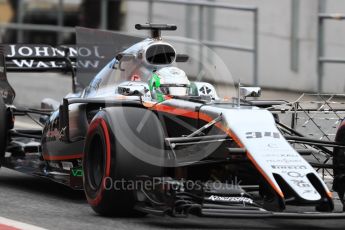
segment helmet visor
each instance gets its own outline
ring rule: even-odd
[[[184,96],[188,95],[189,88],[185,86],[162,86],[161,85],[160,90],[164,95],[179,96]]]

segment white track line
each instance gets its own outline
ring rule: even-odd
[[[6,218],[2,217],[0,217],[0,225],[4,225],[8,226],[10,230],[11,226],[12,227],[15,229],[30,230],[45,230],[47,229],[43,228],[28,224],[21,222]],[[1,229],[1,226],[0,227]]]

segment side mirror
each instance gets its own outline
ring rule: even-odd
[[[120,85],[117,90],[119,94],[121,94],[125,96],[144,96],[148,91],[147,87],[146,87],[143,85]]]
[[[247,97],[260,97],[261,95],[261,88],[259,87],[240,87],[240,96],[244,98],[245,99]]]
[[[116,58],[119,62],[119,69],[122,71],[126,70],[122,68],[121,65],[123,61],[126,62],[130,61],[135,59],[137,57],[134,54],[120,53],[117,56],[116,54]]]
[[[133,54],[124,53],[120,53],[116,55],[116,59],[119,61],[129,61],[135,59],[135,55]]]
[[[175,61],[178,62],[187,62],[189,60],[189,56],[186,54],[177,54],[176,57]]]

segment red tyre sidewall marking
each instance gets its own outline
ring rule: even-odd
[[[102,118],[96,118],[89,127],[88,136],[91,135],[98,126],[100,123],[105,138],[106,150],[106,159],[105,174],[102,180],[101,188],[98,190],[95,198],[91,198],[86,195],[87,197],[88,202],[93,206],[97,206],[102,200],[106,184],[106,180],[110,175],[111,152],[110,138],[106,121]]]
[[[3,230],[21,230],[18,228],[7,225],[3,224],[0,224],[0,229]]]

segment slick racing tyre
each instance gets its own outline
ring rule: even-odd
[[[8,119],[6,106],[4,102],[2,97],[0,97],[0,166],[3,161],[7,144],[7,140],[8,124]]]
[[[84,189],[88,202],[96,213],[105,216],[136,216],[144,214],[134,209],[136,202],[135,187],[134,189],[133,184],[139,176],[161,177],[163,172],[163,168],[141,160],[134,156],[131,149],[131,145],[144,149],[146,144],[157,150],[156,154],[164,155],[164,133],[160,122],[154,113],[146,109],[131,107],[114,107],[105,109],[97,113],[90,124],[85,143],[83,164],[84,174]],[[138,139],[134,140],[129,139],[134,132]],[[130,146],[126,144],[129,140]]]
[[[333,187],[334,191],[338,192],[339,197],[342,201],[344,204],[345,183],[345,149],[343,148],[334,148],[333,153],[333,168],[334,178]],[[340,125],[336,135],[335,141],[340,144],[345,145],[345,121],[343,121],[341,125]]]

